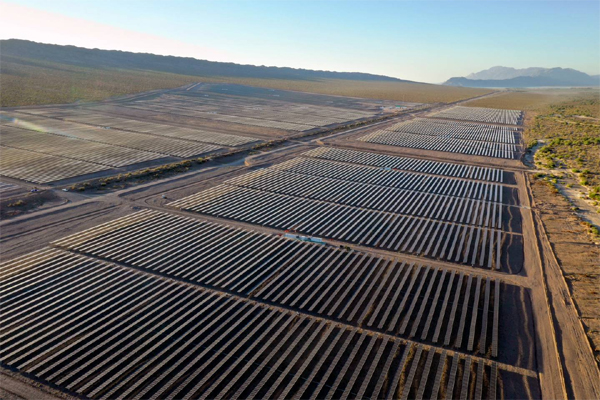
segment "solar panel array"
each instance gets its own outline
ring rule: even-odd
[[[167,211],[141,210],[54,241],[48,247],[2,264],[0,301],[3,306],[0,363],[86,399],[313,398],[458,398],[500,398],[524,372],[499,362],[502,297],[516,288],[485,270],[447,264],[452,263],[500,270],[504,243],[512,243],[512,233],[504,230],[507,196],[504,170],[349,150],[319,147],[289,160],[229,178],[221,183],[167,204]],[[142,123],[116,119],[110,129],[102,129],[106,116],[99,112],[57,109],[34,110],[25,125],[5,120],[7,147],[1,147],[0,168],[16,166],[11,173],[38,178],[43,164],[48,163],[42,179],[55,180],[80,167],[124,164],[153,150],[137,148],[153,144],[139,140],[142,136],[203,146],[208,144],[147,131]],[[238,108],[248,102],[236,96],[216,96],[216,102],[196,96],[168,95],[127,105],[171,113],[211,114],[215,106],[231,121],[254,120],[299,126],[306,120],[299,104],[288,116],[278,101],[265,100],[255,106],[262,109]],[[463,123],[426,122],[414,136],[435,137],[445,127],[449,140],[514,146],[515,130]],[[344,117],[325,107],[312,121],[316,124]],[[129,140],[116,146],[107,135],[126,131]],[[256,229],[226,225],[221,218],[252,224]],[[46,142],[42,153],[35,148],[36,142]],[[211,217],[211,222],[199,218],[197,212]],[[388,251],[366,252],[364,246]],[[48,120],[41,133],[36,127]],[[402,256],[398,252],[422,257]]]
[[[47,183],[111,169],[154,161],[167,157],[185,158],[207,154],[223,149],[223,147],[194,140],[180,139],[148,133],[135,132],[90,125],[37,115],[17,113],[8,114],[3,113],[0,122],[0,139],[2,144],[4,157],[0,164],[0,175],[37,183]],[[44,109],[38,113],[52,114],[54,109]],[[73,113],[63,111],[56,109],[63,113]]]
[[[501,247],[504,240],[503,221],[503,187],[496,183],[373,167],[312,158],[300,157],[231,179],[221,184],[171,203],[168,205],[184,210],[285,230],[291,230],[306,234],[365,246],[440,259],[488,268],[500,268]],[[441,173],[448,173],[451,169],[441,169]],[[472,173],[462,169],[462,173]]]
[[[445,152],[457,153],[477,156],[481,156],[510,159],[517,158],[520,148],[518,145],[510,144],[458,139],[445,136],[436,136],[416,134],[386,130],[379,130],[369,133],[359,138],[360,141],[393,146]]]
[[[459,120],[478,121],[476,122],[503,124],[517,125],[522,122],[523,112],[519,110],[509,110],[489,108],[455,106],[451,108],[429,115],[432,118],[442,118]]]
[[[304,131],[327,125],[343,123],[349,121],[373,116],[373,112],[355,110],[333,107],[310,105],[304,105],[288,102],[255,98],[250,99],[238,96],[210,93],[206,97],[174,95],[163,95],[152,99],[135,101],[126,105],[127,107],[173,114],[248,125],[295,131]]]
[[[46,154],[17,149],[0,146],[0,173],[1,175],[36,183],[45,183],[103,171],[110,169],[110,167]]]
[[[43,133],[13,127],[5,126],[2,130],[1,138],[3,146],[47,154],[113,167],[119,167],[153,160],[164,157],[163,155],[124,147],[114,146],[103,143],[91,142],[66,136]]]
[[[398,123],[385,129],[389,131],[410,133],[423,135],[442,136],[449,138],[484,141],[488,142],[512,144],[518,143],[518,134],[519,132],[517,128],[480,124],[421,118],[416,118],[411,120]]]
[[[152,211],[141,211],[55,242],[56,248],[46,248],[2,265],[3,343],[0,360],[7,365],[89,398],[203,398],[224,397],[261,398],[282,397],[307,398],[378,397],[407,398],[417,396],[496,396],[496,382],[499,366],[476,355],[496,353],[499,281],[371,256],[359,252],[340,250]],[[403,341],[396,336],[421,337],[447,349]],[[181,281],[243,293],[242,298],[188,284]],[[196,275],[186,277],[182,262],[188,262],[187,271]],[[315,317],[290,309],[310,310]],[[456,347],[473,355],[453,352]],[[178,278],[180,283],[159,276]]]
[[[439,220],[490,227],[501,227],[501,204],[492,202],[430,193],[416,192],[412,190],[392,188],[388,187],[296,173],[274,168],[270,168],[249,173],[239,177],[228,180],[226,184],[265,191],[323,201],[365,209],[369,209],[406,215],[410,215]]]
[[[19,186],[0,181],[0,193],[5,192],[7,192],[18,188]]]
[[[118,116],[105,114],[98,112],[92,109],[45,109],[42,114],[46,117],[56,118],[61,120],[74,122],[91,126],[99,127],[104,129],[108,128],[123,131],[125,136],[130,132],[134,132],[169,138],[173,140],[178,140],[191,141],[222,146],[235,147],[259,141],[258,139],[254,138],[190,128],[137,120]],[[19,118],[28,122],[30,117],[25,117],[25,114],[30,114],[31,110],[20,110]],[[45,119],[35,119],[33,123],[38,123],[42,126],[53,123]]]
[[[397,123],[388,127],[370,132],[358,139],[364,142],[385,145],[479,156],[509,159],[514,159],[519,157],[522,151],[520,144],[520,134],[517,128],[490,124],[507,124],[516,125],[522,122],[522,111],[479,108],[461,107],[457,106],[433,114],[426,118],[417,118]],[[460,121],[450,121],[444,119],[452,119]]]
[[[461,273],[443,271],[424,265],[408,265],[395,260],[369,256],[364,253],[342,250],[290,239],[281,236],[264,234],[154,211],[142,211],[62,239],[53,243],[57,247],[192,282],[307,310],[362,326],[371,327],[396,335],[431,337],[433,342],[473,351],[479,346],[479,353],[496,352],[492,347],[492,337],[497,334],[497,325],[492,329],[493,314],[489,305],[494,296],[494,288],[500,283]],[[471,326],[468,341],[462,338],[465,326]],[[435,283],[434,307],[428,304]],[[448,303],[449,297],[453,308],[451,313]],[[475,325],[483,327],[478,332]]]
[[[302,154],[303,157],[308,157],[376,167],[418,172],[453,177],[487,181],[494,182],[503,182],[504,177],[501,169],[461,164],[441,162],[415,158],[403,157],[360,151],[341,149],[323,146],[308,151]]]

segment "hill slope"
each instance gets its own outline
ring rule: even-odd
[[[454,77],[445,82],[444,85],[468,87],[507,87],[511,88],[534,87],[550,87],[565,86],[569,87],[573,86],[577,87],[596,86],[600,85],[600,79],[596,76],[592,76],[576,70],[567,68],[537,68],[515,69],[501,66],[471,74],[466,77]]]
[[[44,44],[13,39],[0,41],[0,85],[2,89],[1,106],[5,107],[29,105],[70,103],[78,101],[98,101],[114,96],[136,93],[150,90],[172,88],[195,82],[225,82],[288,90],[389,100],[427,103],[436,102],[451,102],[477,96],[490,92],[490,90],[449,87],[406,81],[380,75],[306,70],[289,68],[263,67],[214,62],[178,57],[172,57]]]
[[[320,71],[301,69],[258,66],[200,60],[192,58],[169,56],[161,56],[152,54],[82,48],[73,46],[65,46],[45,44],[22,40],[10,39],[0,41],[0,46],[2,57],[7,57],[9,61],[15,58],[22,59],[35,59],[50,62],[67,64],[79,67],[96,68],[111,68],[131,70],[146,70],[183,75],[282,79],[338,79],[401,82],[402,80],[390,77],[365,73]]]

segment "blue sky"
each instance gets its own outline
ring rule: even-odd
[[[453,76],[461,76],[497,65],[516,67],[570,67],[592,74],[600,74],[600,1],[469,1],[465,2],[449,1],[198,1],[110,0],[94,1],[72,0],[30,0],[2,2],[0,38],[14,37],[52,43],[186,56],[221,61],[329,70],[369,72],[424,82],[441,82]]]

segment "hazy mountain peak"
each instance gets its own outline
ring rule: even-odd
[[[510,67],[499,66],[495,66],[485,70],[474,73],[469,74],[466,78],[476,80],[493,80],[510,79],[522,76],[538,76],[545,71],[549,70],[548,68],[534,67],[526,68],[522,69],[518,69]]]
[[[571,68],[563,68],[559,67],[551,68],[534,67],[519,69],[501,66],[495,66],[485,70],[470,74],[465,77],[454,77],[443,83],[446,85],[472,87],[528,87],[559,86],[566,87],[599,86],[599,76],[591,76]]]

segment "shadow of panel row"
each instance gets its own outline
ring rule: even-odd
[[[501,169],[460,164],[435,161],[408,157],[396,156],[382,154],[369,152],[328,147],[320,147],[301,154],[302,157],[308,157],[326,160],[343,162],[368,166],[418,172],[422,173],[452,177],[503,183],[514,183],[507,179],[507,173]]]
[[[274,235],[262,234],[153,211],[142,211],[54,242],[54,246],[200,285],[245,295],[268,303],[323,316],[330,319],[381,332],[491,357],[498,356],[498,321],[501,283],[497,280],[423,265],[408,264],[359,252],[304,242]]]
[[[284,230],[292,230],[306,234],[397,252],[411,254],[487,268],[501,269],[501,248],[504,237],[512,235],[495,228],[491,229],[384,212],[283,195],[257,190],[225,185],[220,185],[168,204],[182,210],[211,215]]]
[[[368,333],[347,325],[315,318],[176,282],[57,249],[44,249],[3,265],[2,293],[3,315],[1,361],[2,365],[21,371],[77,395],[97,399],[120,398],[148,399],[201,398],[426,398],[430,397],[492,399],[508,394],[497,388],[522,388],[523,382],[535,379],[504,372],[496,363],[379,334]]]

